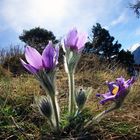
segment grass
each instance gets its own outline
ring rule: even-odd
[[[18,140],[32,139],[34,140],[41,139],[41,134],[45,134],[49,137],[46,139],[51,139],[51,133],[49,133],[50,128],[47,121],[44,117],[40,115],[37,108],[34,103],[34,97],[36,96],[45,95],[44,91],[40,87],[38,81],[31,75],[26,74],[21,76],[15,77],[11,77],[10,75],[1,77],[0,82],[0,118],[0,139],[20,139]],[[140,105],[139,101],[140,97],[140,80],[139,78],[132,88],[122,108],[111,113],[105,118],[96,126],[92,126],[89,131],[97,135],[98,138],[103,139],[140,139],[139,135],[140,133]],[[111,81],[118,77],[122,75],[127,78],[129,77],[124,69],[119,68],[115,66],[113,70],[109,68],[108,64],[100,66],[97,59],[94,60],[90,55],[87,62],[87,57],[83,57],[81,61],[82,62],[78,64],[78,68],[76,72],[76,86],[91,87],[93,88],[93,92],[86,104],[86,111],[82,117],[82,118],[86,118],[90,116],[89,114],[97,114],[108,106],[99,105],[98,100],[94,95],[98,92],[104,93],[108,88],[104,84],[106,80]],[[62,126],[67,125],[63,132],[61,132],[60,136],[65,135],[69,137],[73,134],[77,136],[81,134],[80,129],[82,125],[80,127],[75,124],[73,125],[77,127],[77,131],[73,131],[75,130],[69,126],[67,121],[65,121],[67,110],[66,103],[67,105],[68,87],[66,74],[62,68],[57,75],[57,86],[59,93],[58,99],[61,106],[61,112],[63,112],[62,121]],[[67,133],[69,128],[69,133],[65,134],[66,131]],[[81,121],[80,119],[75,121]]]

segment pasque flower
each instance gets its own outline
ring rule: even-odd
[[[45,69],[49,71],[50,70],[54,69],[58,62],[59,49],[54,47],[51,41],[50,41],[44,50],[42,54],[42,55],[35,49],[29,46],[28,45],[25,49],[25,57],[28,63],[28,64],[24,61],[21,59],[20,59],[23,66],[29,71],[34,74],[35,74],[40,70]]]
[[[23,66],[29,71],[36,76],[36,77],[40,82],[41,85],[50,96],[55,95],[55,69],[58,62],[59,50],[59,48],[54,46],[50,40],[49,42],[45,49],[43,50],[42,55],[34,48],[27,46],[25,49],[25,57],[28,63],[27,63],[21,59],[20,59]]]
[[[78,52],[83,50],[85,43],[87,39],[87,35],[84,33],[78,33],[77,29],[75,28],[73,28],[73,29],[69,31],[69,32],[64,40],[64,44],[66,48],[71,48],[69,49],[74,50]]]
[[[73,29],[69,31],[64,40],[64,42],[62,46],[65,53],[64,59],[65,71],[68,73],[69,72],[73,73],[75,70],[77,64],[80,58],[82,50],[84,49],[84,45],[85,45],[87,39],[87,35],[84,33],[78,33],[77,29],[75,28],[73,28]]]
[[[23,66],[29,71],[33,74],[34,74],[37,79],[46,92],[47,96],[49,95],[50,101],[51,99],[51,104],[46,100],[42,100],[40,104],[40,112],[41,110],[43,114],[49,117],[51,117],[51,111],[52,111],[54,115],[53,116],[55,119],[54,127],[58,130],[59,128],[59,108],[57,105],[56,91],[55,76],[56,71],[55,69],[58,62],[59,50],[59,48],[55,48],[51,41],[50,41],[44,50],[43,49],[42,55],[35,49],[29,46],[28,45],[25,49],[25,57],[28,63],[27,63],[21,59],[20,59]]]
[[[128,94],[129,88],[133,83],[134,83],[135,79],[133,76],[130,80],[129,78],[126,82],[125,79],[122,77],[119,78],[118,79],[117,77],[116,82],[107,82],[107,83],[109,90],[107,93],[103,94],[96,94],[97,97],[102,97],[103,99],[99,102],[102,104],[106,103],[108,101],[112,100],[117,101],[121,99],[125,99],[123,98]]]
[[[107,93],[103,94],[96,94],[97,97],[102,97],[103,99],[99,102],[102,104],[106,103],[108,101],[114,101],[110,107],[99,114],[92,119],[92,121],[96,122],[96,123],[100,121],[106,114],[112,111],[121,107],[122,103],[123,103],[125,98],[129,92],[129,90],[131,86],[136,80],[136,79],[137,78],[133,77],[132,78],[127,80],[126,82],[125,80],[121,75],[121,77],[116,79],[116,82],[106,82],[108,86],[109,90]]]
[[[64,62],[65,70],[68,75],[69,83],[69,111],[70,115],[73,115],[75,113],[76,107],[75,94],[75,90],[74,77],[75,69],[80,58],[81,54],[82,51],[86,42],[87,36],[85,33],[78,33],[77,29],[75,28],[73,28],[73,29],[69,31],[64,40],[64,42],[62,46],[65,53],[64,58]]]

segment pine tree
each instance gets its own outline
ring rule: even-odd
[[[134,58],[133,54],[129,51],[127,50],[126,52],[123,48],[119,53],[117,59],[117,61],[121,63],[123,66],[128,67],[132,67],[134,63]]]
[[[99,56],[108,60],[111,61],[111,60],[116,58],[118,54],[121,47],[121,45],[117,40],[114,44],[114,37],[110,35],[109,31],[104,28],[103,29],[99,23],[97,23],[96,26],[93,26],[92,31],[92,41],[87,43],[86,46],[86,47],[85,51],[89,52],[91,51],[98,55]]]
[[[133,9],[135,14],[136,14],[139,19],[140,15],[140,0],[137,0],[135,4],[130,4],[130,8],[132,8]]]
[[[28,45],[35,48],[41,53],[44,49],[48,43],[49,39],[50,40],[54,43],[57,43],[58,41],[54,35],[53,32],[47,30],[39,27],[34,28],[29,30],[23,30],[22,36],[21,34],[19,37],[19,39]]]

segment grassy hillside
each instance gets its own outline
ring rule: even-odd
[[[49,128],[47,124],[47,120],[39,113],[37,108],[34,103],[34,96],[45,95],[44,91],[40,88],[39,83],[32,75],[26,75],[22,75],[18,77],[13,77],[10,75],[2,76],[0,79],[0,109],[1,107],[0,114],[0,139],[8,139],[6,140],[14,139],[18,139],[22,140],[27,139],[36,139],[34,140],[40,139],[42,132],[46,132]],[[105,118],[95,127],[93,125],[94,132],[96,132],[97,137],[116,140],[117,139],[140,139],[140,100],[139,102],[140,96],[140,79],[134,84],[122,108],[110,114]],[[93,88],[93,92],[90,96],[86,106],[87,109],[89,109],[91,114],[96,114],[105,108],[108,105],[103,106],[98,103],[99,102],[95,95],[97,93],[104,93],[107,89],[105,82],[106,80],[111,81],[118,77],[122,75],[126,78],[129,78],[129,76],[125,70],[115,65],[117,64],[111,64],[105,63],[101,64],[98,59],[92,56],[85,57],[83,56],[78,65],[76,73],[76,86],[91,87]],[[58,71],[57,78],[57,86],[59,94],[58,96],[61,107],[61,112],[66,112],[67,96],[68,91],[67,78],[62,66]]]

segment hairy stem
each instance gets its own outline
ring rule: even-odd
[[[74,78],[74,74],[72,73],[68,73],[69,87],[69,114],[72,116],[74,114],[75,110],[75,92],[74,94],[75,89]]]
[[[54,114],[56,125],[56,131],[59,131],[59,114],[57,104],[57,98],[55,96],[51,97],[51,99],[53,108]]]

